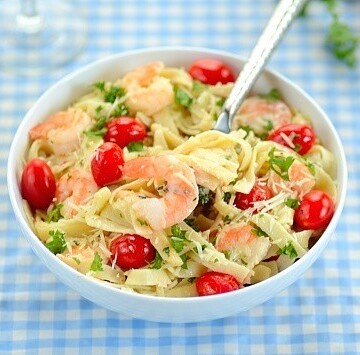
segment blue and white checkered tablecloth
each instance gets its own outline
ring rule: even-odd
[[[269,66],[290,78],[318,101],[332,119],[344,143],[349,169],[349,189],[344,212],[336,232],[324,253],[303,277],[280,294],[263,304],[240,315],[205,323],[178,324],[154,323],[133,319],[105,310],[82,298],[55,278],[34,254],[20,232],[11,209],[6,186],[6,166],[9,147],[16,129],[25,113],[39,96],[52,84],[69,72],[89,62],[107,55],[136,48],[171,45],[201,46],[225,50],[247,56],[273,9],[276,0],[244,0],[122,1],[76,1],[78,8],[86,13],[89,29],[89,40],[85,52],[69,65],[46,75],[35,77],[21,77],[0,73],[0,353],[109,354],[256,354],[360,354],[360,64],[356,70],[351,70],[331,57],[324,46],[325,33],[330,19],[319,0],[313,2],[308,18],[298,19],[278,49]],[[341,7],[343,17],[360,36],[360,1],[343,1]],[[6,5],[6,1],[0,1],[1,7]]]

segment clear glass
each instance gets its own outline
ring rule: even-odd
[[[63,65],[75,58],[84,48],[86,41],[86,22],[79,12],[68,2],[60,0],[29,0],[13,1],[5,0],[0,2],[1,6],[0,13],[0,70],[20,74],[41,74]]]

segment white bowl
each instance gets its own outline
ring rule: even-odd
[[[254,92],[265,92],[274,87],[279,89],[287,103],[311,118],[317,133],[325,147],[335,153],[337,168],[338,196],[335,213],[327,229],[312,249],[298,261],[277,275],[257,284],[232,292],[213,296],[182,299],[157,297],[130,293],[90,280],[55,257],[42,243],[32,231],[26,220],[19,185],[19,179],[23,165],[22,159],[29,143],[28,133],[31,127],[51,114],[66,107],[76,99],[89,91],[89,85],[100,80],[113,81],[132,69],[154,60],[162,60],[169,66],[188,67],[195,59],[209,57],[220,59],[227,62],[237,73],[245,62],[233,54],[208,49],[172,47],[141,50],[119,54],[94,62],[62,79],[43,94],[26,115],[18,129],[11,146],[8,164],[8,186],[11,202],[21,229],[34,251],[49,269],[65,283],[84,297],[103,307],[126,315],[153,321],[172,322],[186,322],[203,321],[230,316],[249,309],[273,297],[300,277],[319,256],[326,246],[339,220],[344,203],[347,180],[347,171],[345,157],[342,145],[335,129],[323,110],[302,90],[283,76],[270,71],[264,71],[254,87]]]

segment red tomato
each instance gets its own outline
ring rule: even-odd
[[[204,296],[224,293],[236,290],[240,288],[240,286],[236,279],[231,275],[213,271],[210,271],[205,273],[196,279],[196,286],[197,292],[199,296]]]
[[[192,77],[194,79],[206,84],[214,85],[218,83],[226,84],[226,83],[235,81],[235,77],[232,71],[226,64],[219,60],[213,59],[199,59],[192,63],[188,72]]]
[[[140,268],[145,266],[153,261],[156,255],[156,251],[154,247],[149,240],[138,235],[134,234],[124,234],[126,235],[121,235],[112,242],[110,246],[110,250],[112,254],[111,258],[121,269]]]
[[[107,142],[113,142],[122,148],[128,145],[129,143],[137,141],[141,141],[145,138],[146,134],[146,129],[144,124],[130,117],[122,116],[124,117],[118,117],[113,119],[106,124],[107,131],[103,139]]]
[[[296,151],[301,155],[305,154],[310,150],[314,143],[316,136],[312,128],[308,126],[300,124],[287,124],[275,130],[269,134],[268,139],[280,144],[291,148]],[[287,135],[295,146],[293,149],[290,145],[283,139],[282,135]]]
[[[272,195],[270,188],[266,185],[261,185],[257,182],[255,182],[254,186],[248,194],[237,192],[235,198],[234,202],[237,208],[242,209],[240,210],[245,210],[248,208],[253,207],[254,202],[266,200],[271,199]]]
[[[334,203],[330,196],[325,192],[318,190],[313,190],[306,194],[305,194],[299,206],[295,211],[294,220],[296,226],[302,229],[316,229],[325,228],[329,223],[334,213]]]
[[[121,178],[122,174],[122,167],[124,163],[123,152],[121,148],[117,144],[110,142],[106,142],[99,147],[96,152],[94,157],[91,162],[91,170],[95,181],[100,188],[104,186],[115,182]]]
[[[55,196],[55,192],[56,188],[55,178],[49,166],[42,159],[34,158],[25,165],[22,175],[21,182],[21,187],[22,197],[27,200],[27,201],[32,208],[44,210],[48,208],[52,201]]]

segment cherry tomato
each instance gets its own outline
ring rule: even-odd
[[[240,288],[240,286],[236,279],[231,275],[213,271],[210,271],[205,273],[196,279],[196,286],[197,292],[199,296],[204,296],[224,293],[236,290]]]
[[[115,182],[121,178],[122,174],[122,167],[124,163],[123,152],[121,148],[117,144],[110,142],[106,142],[99,147],[96,152],[94,157],[91,162],[91,170],[95,181],[100,188],[104,186]]]
[[[334,203],[330,196],[325,192],[318,190],[313,190],[305,194],[299,206],[295,211],[294,220],[296,226],[302,229],[316,229],[325,228],[329,223],[334,213]]]
[[[192,63],[188,71],[192,78],[206,84],[214,85],[218,83],[226,84],[226,83],[235,81],[235,77],[232,71],[226,64],[219,60],[213,59],[199,59]]]
[[[55,196],[55,192],[56,188],[55,178],[50,168],[47,163],[40,159],[34,158],[25,165],[22,175],[21,182],[21,187],[22,197],[27,200],[27,201],[32,208],[44,210],[48,208],[52,201]]]
[[[145,238],[135,234],[124,234],[126,235],[121,235],[112,242],[110,246],[110,250],[112,254],[111,259],[115,261],[116,265],[125,270],[132,268],[140,268],[145,266],[153,261],[156,255],[156,251],[154,247],[149,240]]]
[[[146,129],[144,124],[130,117],[122,116],[124,117],[118,117],[113,119],[106,124],[107,130],[104,139],[107,142],[113,142],[122,148],[128,145],[129,143],[137,141],[141,141],[145,138],[146,134]]]
[[[296,151],[301,155],[306,154],[310,150],[314,143],[316,136],[312,128],[308,126],[300,124],[287,124],[270,133],[268,139],[280,144],[291,148]],[[295,147],[291,147],[282,136],[284,135],[288,136],[290,140],[291,140]]]
[[[237,192],[235,198],[234,202],[237,208],[242,209],[240,210],[245,210],[248,208],[253,207],[254,202],[266,200],[271,199],[272,195],[270,188],[266,185],[261,185],[257,182],[255,182],[254,186],[248,194]]]

